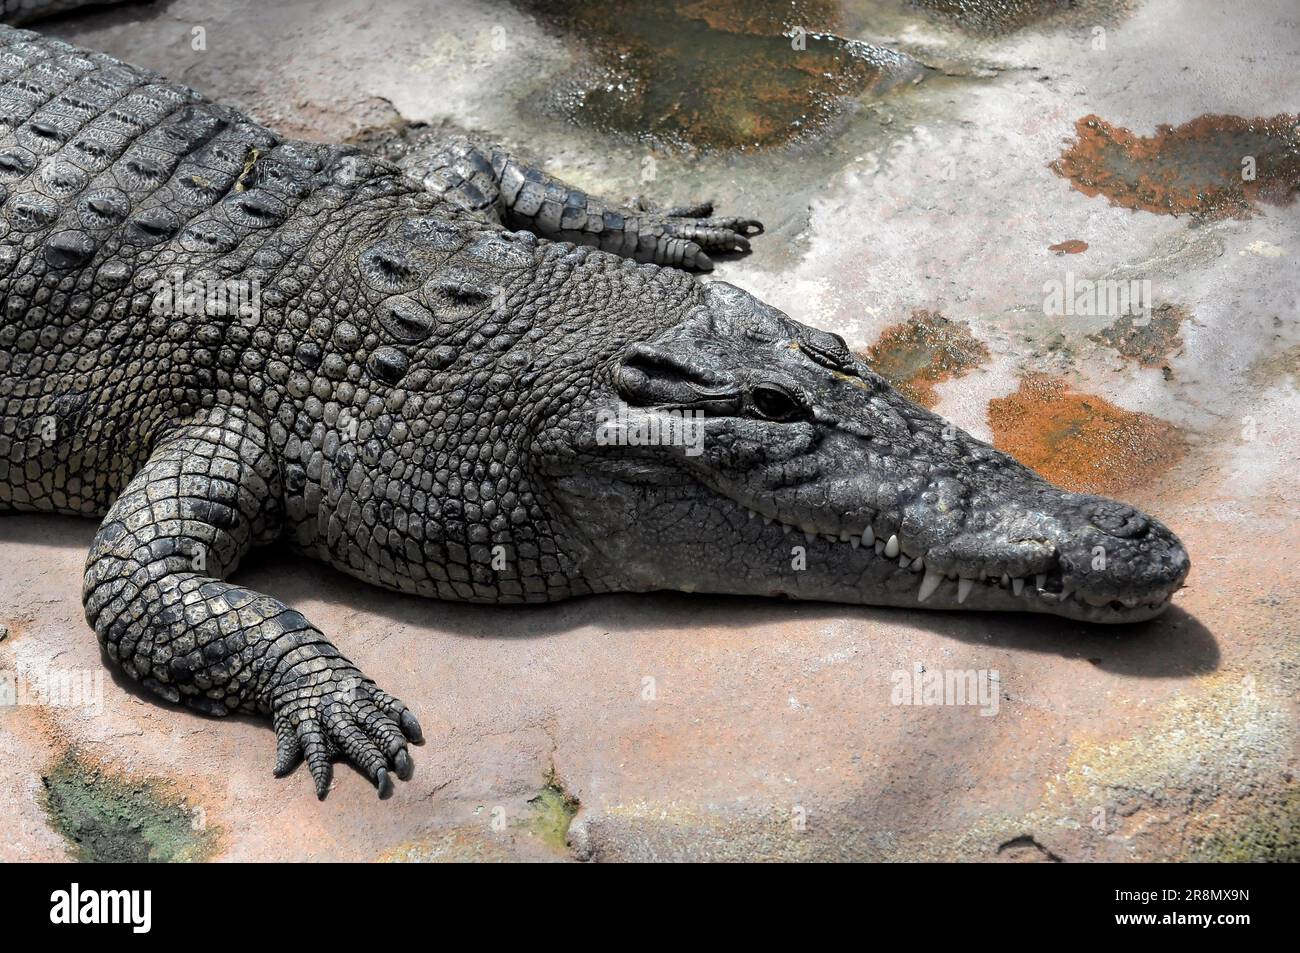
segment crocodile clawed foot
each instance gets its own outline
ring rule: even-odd
[[[379,688],[354,668],[345,664],[298,673],[277,698],[273,719],[277,736],[276,777],[285,775],[304,759],[308,764],[318,798],[324,799],[331,785],[333,757],[342,756],[373,781],[381,798],[390,796],[393,789],[390,768],[400,780],[410,780],[415,769],[406,743],[422,744],[424,736],[416,719],[401,701]]]
[[[710,217],[679,215],[665,215],[663,222],[667,235],[694,243],[702,254],[698,255],[697,267],[709,268],[710,263],[708,254],[747,254],[751,248],[749,239],[764,232],[763,224],[757,220],[737,217]],[[706,204],[699,208],[712,208]]]

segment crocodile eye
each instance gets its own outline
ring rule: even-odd
[[[788,421],[808,416],[806,410],[799,401],[782,389],[773,385],[762,384],[752,388],[751,397],[753,405],[759,414],[768,419],[776,421]]]

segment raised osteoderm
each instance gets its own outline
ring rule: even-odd
[[[377,586],[448,600],[539,602],[596,592],[677,589],[875,604],[1039,612],[1107,623],[1146,619],[1163,610],[1189,569],[1185,550],[1162,524],[1117,501],[1065,492],[897,394],[835,336],[801,324],[734,287],[661,265],[708,267],[707,252],[743,251],[756,221],[711,217],[711,208],[616,209],[525,166],[503,151],[458,141],[420,167],[405,171],[355,149],[291,141],[154,74],[30,33],[0,27],[0,507],[101,517],[83,580],[86,616],[111,660],[156,693],[211,713],[257,710],[274,718],[280,773],[304,756],[323,795],[334,755],[344,755],[385,790],[412,766],[405,746],[420,730],[406,706],[366,678],[300,613],[272,598],[224,581],[251,548],[277,540]]]

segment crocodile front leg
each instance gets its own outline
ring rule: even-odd
[[[714,217],[711,202],[660,210],[639,201],[629,208],[597,198],[521,161],[500,147],[482,147],[466,139],[455,139],[433,157],[426,156],[408,164],[407,173],[422,181],[426,189],[450,196],[464,206],[496,217],[503,225],[533,232],[543,238],[591,246],[642,262],[707,271],[714,267],[708,253],[742,253],[750,251],[749,238],[762,233],[764,227],[757,220],[735,217]]]
[[[234,711],[269,713],[277,735],[276,776],[285,774],[304,757],[322,799],[330,786],[332,756],[341,753],[376,783],[382,797],[390,791],[389,767],[405,780],[413,771],[405,741],[422,741],[418,722],[400,701],[375,686],[299,613],[270,597],[222,581],[252,547],[278,537],[282,511],[280,477],[258,421],[238,410],[213,410],[167,433],[106,515],[88,556],[83,595],[86,615],[108,655],[133,677],[164,698],[217,716]]]

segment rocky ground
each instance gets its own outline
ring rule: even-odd
[[[395,596],[276,552],[249,561],[238,578],[301,608],[365,670],[417,710],[427,734],[415,779],[381,803],[364,777],[340,767],[329,799],[317,803],[304,772],[274,781],[270,726],[247,718],[220,722],[158,704],[105,671],[79,605],[81,571],[93,524],[49,516],[0,520],[0,673],[55,674],[86,688],[94,704],[0,706],[0,797],[10,821],[0,860],[125,857],[171,859],[574,859],[1203,860],[1300,859],[1297,782],[1297,417],[1300,412],[1300,232],[1294,200],[1299,170],[1300,18],[1291,2],[972,3],[810,0],[792,5],[655,1],[632,17],[624,4],[574,3],[178,0],[55,20],[37,28],[159,70],[291,134],[406,153],[442,127],[479,131],[547,160],[549,170],[599,193],[679,202],[702,196],[769,223],[750,258],[720,263],[717,275],[849,340],[913,396],[1068,486],[1114,494],[1162,517],[1186,542],[1194,565],[1187,587],[1157,622],[1108,630],[1044,618],[965,615],[673,595],[601,598],[542,608],[471,608]],[[1148,282],[1150,314],[1135,318],[1051,306],[1052,291],[1099,280]],[[982,705],[895,705],[919,666],[933,673],[998,673]]]

